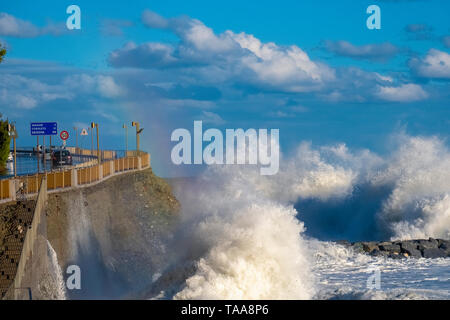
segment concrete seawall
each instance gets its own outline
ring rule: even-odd
[[[178,220],[179,204],[164,180],[155,176],[150,169],[115,176],[101,183],[85,188],[50,194],[48,204],[47,231],[48,239],[55,251],[63,274],[69,265],[76,265],[80,267],[82,276],[81,281],[82,289],[67,292],[68,298],[80,299],[95,298],[119,298],[128,295],[151,282],[154,274],[164,267],[166,255],[164,241],[171,237],[174,226]]]
[[[154,175],[151,168],[142,170],[124,172],[97,183],[79,188],[62,189],[51,193],[45,193],[45,198],[37,199],[33,226],[28,229],[22,252],[13,283],[4,298],[9,299],[29,299],[31,293],[32,299],[77,299],[120,298],[131,295],[135,291],[151,282],[155,273],[164,268],[167,256],[165,241],[171,237],[175,225],[179,217],[179,204],[173,195],[169,186],[164,180]],[[69,265],[77,265],[81,271],[81,290],[64,290],[64,283],[68,275],[66,271]],[[11,211],[16,206],[12,202]]]

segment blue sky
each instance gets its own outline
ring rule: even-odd
[[[383,154],[390,136],[400,131],[413,135],[437,135],[447,139],[450,133],[450,23],[448,17],[450,3],[444,0],[324,1],[225,1],[140,1],[124,2],[96,1],[40,1],[4,2],[0,3],[0,41],[8,47],[7,59],[0,66],[0,112],[17,122],[21,135],[19,145],[32,145],[35,141],[28,133],[30,121],[58,121],[60,130],[86,126],[92,120],[101,125],[101,143],[106,148],[124,148],[123,122],[140,121],[144,129],[144,147],[151,152],[155,170],[162,175],[173,175],[176,171],[170,164],[170,132],[179,127],[191,129],[194,120],[203,120],[206,127],[229,128],[279,128],[282,149],[285,153],[304,139],[320,145],[344,142],[351,147],[372,149]],[[66,7],[76,3],[81,9],[81,30],[66,30]],[[369,30],[366,26],[366,8],[373,3],[381,7],[381,30]],[[131,130],[129,144],[133,146]]]

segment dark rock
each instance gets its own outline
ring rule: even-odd
[[[378,249],[374,249],[371,253],[370,251],[370,255],[375,256],[382,256],[386,257],[389,256],[389,252],[385,251],[381,251]]]
[[[447,254],[445,250],[443,250],[436,248],[431,248],[429,249],[424,249],[422,250],[422,254],[424,258],[434,258],[447,257]]]
[[[405,252],[409,257],[416,258],[421,258],[422,256],[422,252],[420,250],[414,249],[412,250],[408,251],[410,252]]]
[[[440,238],[439,243],[439,248],[447,251],[448,250],[450,249],[450,241],[448,240],[441,240]]]
[[[418,249],[422,251],[426,249],[437,249],[438,247],[438,241],[432,238],[429,239],[431,240],[419,240],[419,242]]]
[[[399,253],[401,252],[401,248],[400,245],[389,243],[384,243],[379,245],[380,250],[385,251],[391,252],[392,253],[394,252]]]
[[[394,253],[389,253],[388,257],[394,259],[400,259],[405,258],[404,256],[396,252],[392,252]]]
[[[420,258],[422,257],[422,254],[420,250],[418,250],[418,245],[416,242],[412,241],[405,241],[401,242],[401,251],[402,253],[406,253],[409,257]]]
[[[362,243],[363,247],[363,250],[368,253],[369,253],[376,249],[376,250],[380,249],[378,248],[378,244],[375,242],[364,242]]]
[[[450,257],[450,240],[428,238],[430,239],[410,240],[383,241],[381,242],[372,241],[356,242],[351,242],[344,240],[337,241],[336,243],[347,247],[351,247],[356,253],[365,253],[374,256],[388,257],[393,259],[414,258],[431,258]]]

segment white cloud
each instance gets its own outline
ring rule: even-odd
[[[43,27],[38,27],[29,22],[15,17],[9,14],[4,12],[0,12],[0,35],[5,36],[20,37],[24,38],[35,37],[47,34],[58,35],[67,32],[63,23],[57,24],[50,23]]]
[[[450,54],[436,49],[430,49],[427,55],[423,59],[415,58],[410,60],[409,64],[413,71],[418,75],[422,77],[429,78],[446,79],[450,79]]]
[[[107,98],[114,98],[122,96],[125,92],[125,90],[115,82],[114,78],[110,76],[100,75],[77,74],[66,77],[63,82],[65,86],[66,86],[71,90],[87,94],[92,94]]]
[[[376,96],[381,99],[384,100],[396,102],[410,102],[422,100],[427,98],[428,96],[427,92],[422,89],[422,87],[416,84],[404,84],[396,87],[378,86],[377,89]]]
[[[145,11],[143,15],[143,23],[150,27],[166,29],[177,35],[180,39],[180,43],[176,46],[159,43],[146,43],[139,45],[131,43],[111,53],[109,59],[111,65],[117,67],[160,68],[176,67],[181,68],[196,68],[201,79],[217,79],[285,92],[303,92],[319,90],[327,81],[334,80],[335,76],[333,69],[320,62],[312,61],[306,52],[294,45],[286,47],[277,45],[273,43],[263,43],[255,37],[243,32],[237,34],[231,31],[226,31],[218,35],[211,29],[198,20],[185,17],[166,19],[150,11]]]
[[[23,76],[10,74],[4,74],[0,79],[0,101],[4,106],[9,108],[30,109],[37,107],[41,103],[51,101],[58,99],[69,99],[73,98],[72,93],[68,92],[63,86],[57,85],[50,85],[35,79],[29,78]]]
[[[124,94],[124,91],[120,86],[119,87],[111,76],[104,76],[100,75],[97,77],[98,85],[98,89],[101,95],[105,97],[112,98],[118,97]]]

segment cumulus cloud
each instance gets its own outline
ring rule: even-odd
[[[120,86],[115,82],[114,78],[110,76],[100,75],[76,74],[75,75],[67,76],[63,82],[66,87],[77,92],[88,94],[100,95],[101,97],[108,98],[114,98],[122,96],[125,92],[125,89]]]
[[[409,65],[413,72],[415,72],[418,76],[426,78],[446,79],[450,79],[450,54],[436,49],[430,49],[427,54],[423,59],[419,58],[414,58],[409,61]]]
[[[0,12],[0,36],[10,36],[15,37],[28,38],[35,37],[48,34],[55,35],[60,35],[66,31],[64,24],[56,24],[50,23],[43,27],[38,27],[27,21],[14,17],[14,16],[4,12]]]
[[[279,46],[274,43],[264,43],[252,35],[228,31],[218,34],[198,20],[187,17],[182,17],[166,19],[148,10],[143,13],[143,23],[149,27],[169,30],[179,37],[180,41],[177,45],[150,42],[141,44],[129,43],[122,48],[112,52],[109,57],[109,63],[115,67],[166,68],[199,68],[199,76],[206,79],[215,78],[224,81],[234,81],[262,88],[291,92],[301,92],[319,90],[326,82],[335,79],[334,70],[323,63],[311,60],[307,53],[297,46]]]
[[[164,84],[146,85],[147,94],[177,101],[181,99],[208,100],[217,100],[233,95],[241,98],[249,93],[274,94],[312,94],[323,100],[335,103],[345,101],[364,102],[386,96],[383,100],[402,102],[418,101],[428,96],[420,86],[412,87],[391,74],[382,74],[350,66],[332,67],[320,61],[311,58],[306,51],[296,45],[284,46],[271,42],[263,42],[252,34],[227,30],[219,34],[198,20],[185,16],[170,18],[163,17],[154,12],[147,10],[142,13],[142,23],[149,28],[165,30],[177,36],[179,42],[146,42],[142,43],[128,42],[122,47],[111,52],[108,58],[109,64],[123,73],[130,72],[138,77],[155,79]],[[357,46],[345,41],[329,42],[324,42],[327,50],[354,58],[381,62],[391,58],[399,53],[400,49],[389,43],[373,44]],[[293,112],[273,109],[266,113],[278,117],[293,116]],[[420,89],[410,97],[399,97],[405,90]],[[126,88],[135,92],[136,79],[128,79],[122,83],[134,83]]]
[[[376,94],[380,99],[395,102],[410,102],[419,101],[427,98],[428,94],[420,85],[414,84],[403,84],[397,87],[387,86],[378,86],[377,89],[378,89]]]
[[[379,44],[370,44],[358,46],[351,43],[347,41],[331,41],[329,40],[324,42],[324,48],[328,51],[340,56],[350,57],[357,59],[365,59],[375,61],[385,61],[393,57],[399,53],[399,49],[395,46],[387,42]]]

